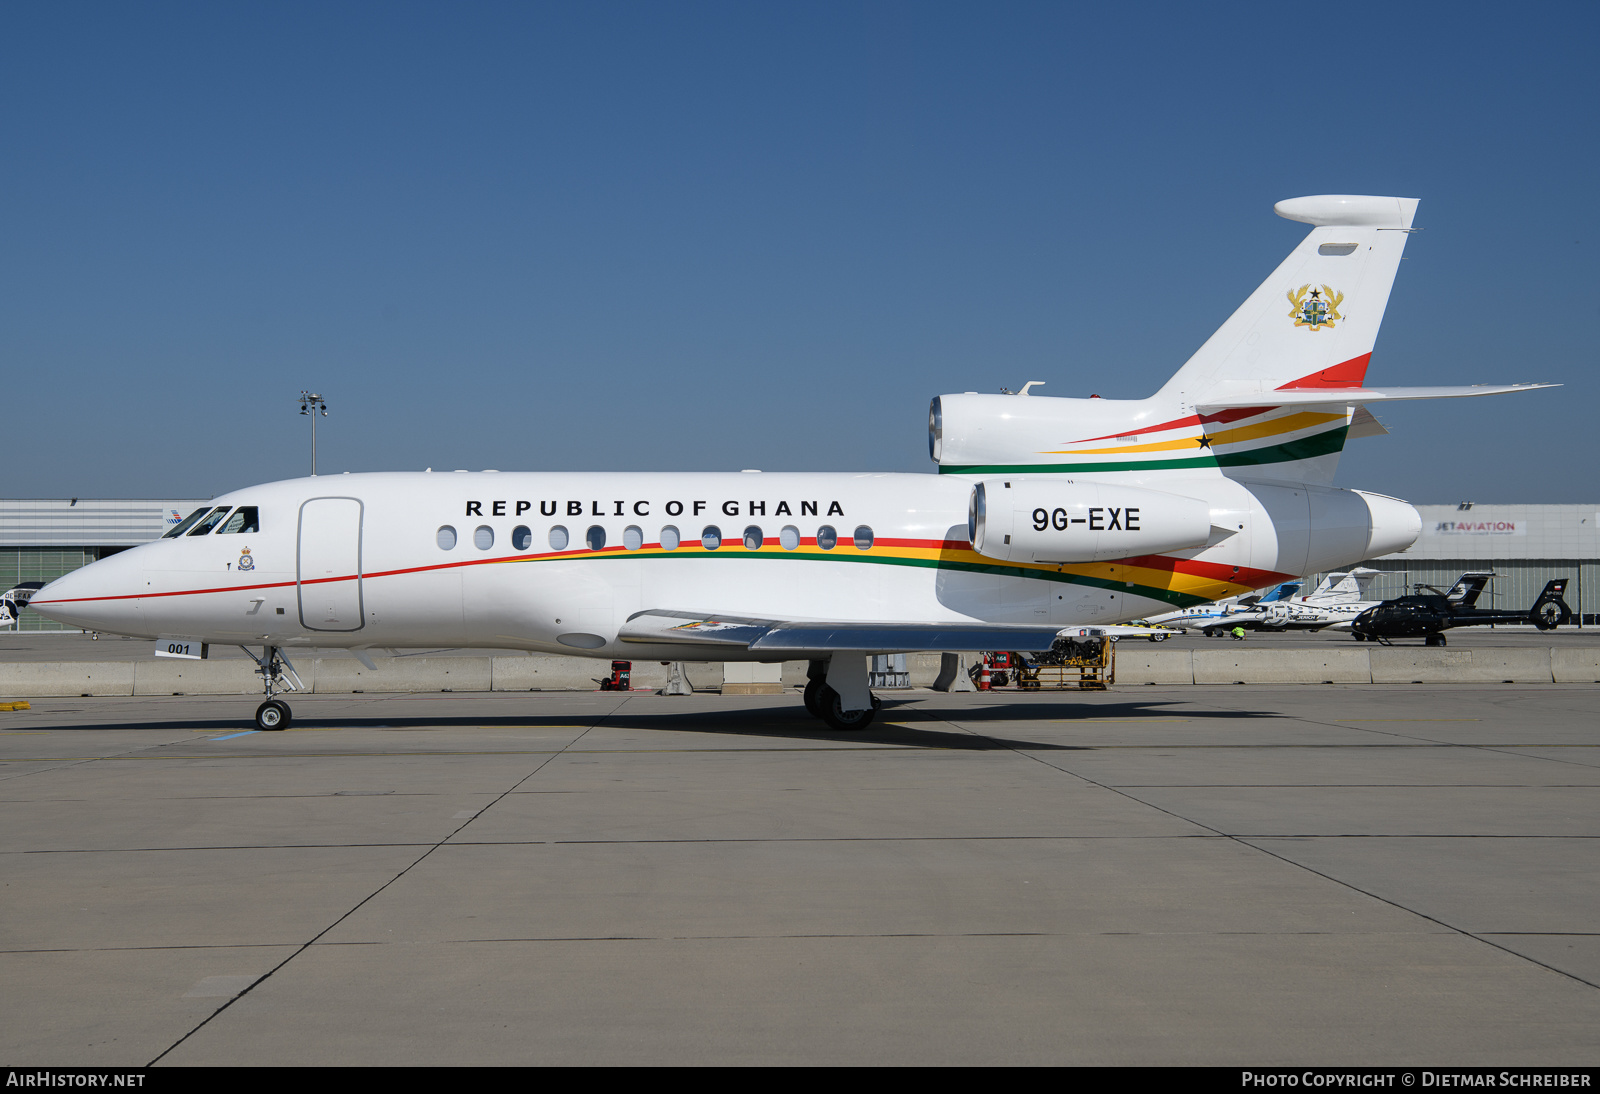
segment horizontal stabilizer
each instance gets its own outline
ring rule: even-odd
[[[1529,384],[1449,386],[1436,387],[1330,388],[1286,388],[1227,396],[1208,396],[1201,405],[1202,410],[1291,406],[1355,406],[1369,403],[1468,397],[1527,391],[1562,386],[1558,384],[1534,383]]]
[[[644,611],[633,615],[618,633],[624,642],[703,646],[728,650],[739,648],[762,653],[793,654],[835,651],[890,652],[949,652],[999,649],[1038,653],[1050,649],[1062,628],[962,622],[943,623],[790,621],[670,611]]]

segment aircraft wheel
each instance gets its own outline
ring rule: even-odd
[[[822,693],[829,689],[823,680],[808,680],[803,692],[804,705],[808,713],[817,718],[824,718],[824,711]]]
[[[839,697],[830,687],[823,698],[825,703],[823,718],[832,728],[841,731],[858,731],[866,728],[873,720],[882,702],[876,696],[872,696],[872,704],[867,710],[846,712],[842,709]]]
[[[257,728],[263,731],[277,731],[286,730],[292,722],[292,714],[288,705],[280,700],[273,699],[262,703],[257,709],[254,720]]]
[[[1430,634],[1425,636],[1424,642],[1425,646],[1430,647],[1441,646],[1445,645],[1444,635],[1440,634]]]

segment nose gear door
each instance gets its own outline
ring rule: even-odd
[[[299,607],[301,626],[314,631],[355,631],[364,626],[361,546],[363,506],[359,499],[332,497],[307,500],[301,507],[297,558]]]

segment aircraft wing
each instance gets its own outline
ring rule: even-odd
[[[913,622],[844,622],[784,620],[662,610],[651,610],[633,614],[619,631],[619,639],[626,642],[707,647],[708,655],[718,648],[789,654],[825,651],[900,652],[944,652],[987,650],[1048,651],[1064,628],[970,622],[935,623]]]
[[[1320,388],[1286,388],[1217,397],[1207,396],[1199,404],[1200,409],[1232,409],[1236,408],[1322,405],[1345,406],[1383,402],[1468,397],[1525,391],[1561,386],[1557,384],[1534,383],[1528,384],[1452,386],[1442,387]]]

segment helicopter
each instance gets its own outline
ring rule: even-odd
[[[1543,632],[1570,622],[1573,613],[1563,597],[1568,578],[1549,581],[1532,607],[1523,611],[1476,608],[1471,599],[1454,598],[1438,593],[1410,595],[1387,601],[1366,610],[1356,617],[1350,626],[1357,638],[1389,645],[1392,638],[1423,637],[1425,646],[1446,646],[1445,630],[1463,626],[1531,624]]]

